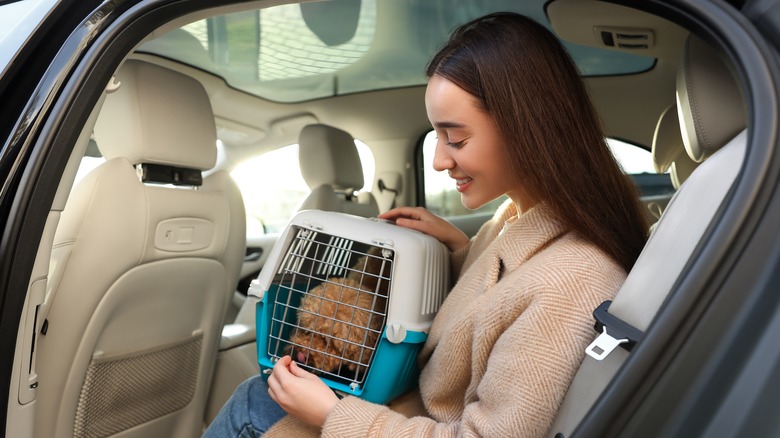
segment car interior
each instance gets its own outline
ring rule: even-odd
[[[728,56],[711,37],[656,13],[598,0],[466,1],[454,8],[448,1],[340,0],[331,2],[292,3],[253,1],[205,9],[175,18],[148,34],[123,59],[88,118],[61,179],[39,250],[27,305],[35,317],[21,326],[19,343],[29,350],[14,377],[19,397],[9,410],[35,420],[34,437],[107,436],[199,436],[242,380],[259,373],[255,340],[255,298],[246,294],[250,283],[259,275],[284,225],[300,210],[317,209],[373,217],[397,205],[422,205],[445,217],[472,236],[503,200],[473,211],[463,209],[453,183],[430,167],[432,130],[425,113],[425,62],[457,24],[493,11],[510,10],[530,15],[556,32],[579,65],[618,161],[635,180],[652,224],[647,245],[608,310],[631,327],[645,333],[679,280],[740,171],[749,134],[743,94]],[[570,436],[630,355],[607,330],[597,332],[548,436]]]

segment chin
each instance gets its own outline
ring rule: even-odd
[[[478,199],[461,194],[461,202],[463,206],[470,210],[476,210],[483,206],[493,199]]]

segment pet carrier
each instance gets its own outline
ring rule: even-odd
[[[260,297],[256,312],[258,361],[262,371],[267,375],[277,359],[289,354],[305,369],[319,375],[322,380],[338,393],[358,396],[375,403],[384,403],[415,386],[419,371],[415,359],[426,338],[432,321],[448,290],[449,276],[449,253],[445,246],[430,236],[377,219],[363,218],[340,213],[308,210],[299,213],[292,219],[274,247],[262,272],[250,288],[250,294]]]

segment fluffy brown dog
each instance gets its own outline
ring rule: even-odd
[[[294,359],[322,372],[344,376],[347,370],[353,372],[356,377],[364,372],[371,359],[384,323],[384,314],[389,283],[390,262],[376,257],[372,254],[361,257],[350,270],[346,278],[332,277],[310,290],[302,299],[297,312],[297,327],[293,332],[286,353],[292,355]],[[384,278],[380,278],[380,270]]]
[[[379,250],[373,247],[367,254],[359,258],[349,271],[347,278],[351,279],[359,283],[360,287],[363,291],[375,292],[387,296],[389,285],[389,280],[391,273],[391,261],[379,257]]]

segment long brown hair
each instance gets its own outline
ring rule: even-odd
[[[632,268],[647,239],[647,220],[635,186],[628,176],[623,173],[607,145],[601,123],[574,62],[555,36],[546,28],[529,18],[515,13],[501,12],[478,18],[457,28],[443,48],[432,58],[426,70],[427,76],[440,75],[479,99],[485,111],[493,117],[518,181],[530,196],[547,204],[558,219],[581,237],[595,244],[619,263],[627,272]]]

